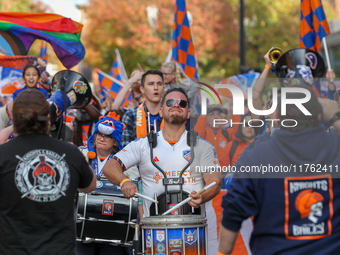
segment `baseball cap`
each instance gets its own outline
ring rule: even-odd
[[[50,120],[50,118],[46,116],[49,114],[49,104],[46,99],[46,98],[43,93],[35,89],[26,89],[18,94],[13,106],[13,117],[16,117],[20,115],[20,114],[24,114],[27,109],[32,109],[37,113],[38,117],[38,121],[45,121]]]
[[[227,115],[228,115],[228,109],[224,108],[221,108],[221,113],[223,113]]]
[[[218,105],[212,105],[208,106],[207,112],[208,114],[213,111],[216,110],[220,111],[222,114],[222,108]]]

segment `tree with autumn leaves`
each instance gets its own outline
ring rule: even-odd
[[[159,69],[170,50],[172,35],[175,1],[163,0],[111,0],[107,1],[95,0],[89,0],[86,10],[86,18],[82,37],[87,51],[86,60],[93,66],[97,66],[105,71],[109,70],[115,57],[114,49],[118,48],[122,56],[125,67],[128,71],[134,70],[139,62],[145,69],[152,68]],[[196,52],[202,72],[206,74],[210,73],[216,76],[219,72],[218,65],[223,68],[221,64],[226,59],[230,59],[236,54],[239,45],[235,44],[238,33],[238,25],[234,22],[237,18],[237,13],[227,1],[213,1],[193,0],[187,2],[187,7],[192,17],[192,27]]]
[[[3,12],[27,12],[36,13],[51,12],[52,10],[49,6],[43,3],[42,0],[13,0],[9,1],[5,0],[0,0],[0,11]]]
[[[119,49],[128,72],[137,68],[137,62],[147,69],[152,68],[159,69],[161,64],[165,59],[170,49],[172,34],[175,0],[89,0],[86,9],[86,16],[82,38],[87,50],[86,60],[90,65],[98,67],[108,72],[115,57],[114,48]],[[226,77],[239,73],[239,0],[216,0],[212,1],[200,0],[186,0],[186,6],[192,17],[192,29],[196,54],[198,59],[201,77]],[[246,64],[250,67],[263,67],[263,56],[271,46],[280,47],[285,51],[299,46],[300,16],[300,1],[292,0],[280,1],[244,0],[245,6],[245,18],[244,23],[246,31]],[[324,1],[324,7],[328,20],[335,16],[331,1]]]
[[[114,48],[119,49],[128,73],[137,68],[139,62],[145,69],[152,68],[159,69],[170,49],[171,44],[175,4],[176,0],[89,0],[83,7],[84,18],[83,22],[84,26],[81,38],[86,50],[85,62],[94,68],[99,68],[108,73],[115,57]],[[186,0],[186,5],[192,19],[192,29],[197,58],[199,63],[200,77],[227,77],[239,73],[239,0]],[[299,46],[300,16],[300,1],[292,0],[278,1],[244,0],[245,6],[246,62],[247,67],[260,67],[264,66],[263,57],[271,46],[280,47],[285,51]],[[39,0],[20,0],[0,1],[0,11],[21,11],[34,12],[51,11]],[[336,17],[334,4],[334,0],[323,0],[323,4],[328,21]]]

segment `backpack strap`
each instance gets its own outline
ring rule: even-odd
[[[228,129],[222,128],[222,132],[223,136],[227,139],[228,143],[230,141],[229,136],[229,134],[227,130]]]
[[[238,146],[238,141],[234,141],[236,140],[232,141],[232,146],[229,154],[230,158],[230,163],[231,165],[232,159],[235,153]]]

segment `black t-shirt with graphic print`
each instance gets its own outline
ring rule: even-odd
[[[0,146],[0,254],[75,254],[75,227],[74,200],[77,188],[85,188],[89,186],[93,178],[93,174],[83,155],[74,145],[52,138],[45,134],[24,134]]]

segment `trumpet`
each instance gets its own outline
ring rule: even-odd
[[[273,48],[272,50],[270,50],[269,54],[269,58],[271,62],[271,63],[276,64],[278,60],[283,53],[282,49],[281,49],[277,47]]]

